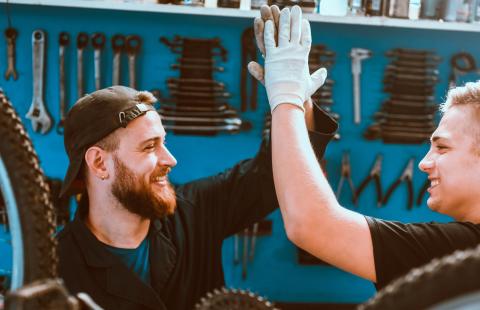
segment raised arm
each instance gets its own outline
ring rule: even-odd
[[[372,281],[376,280],[372,241],[369,228],[365,217],[340,206],[321,170],[310,144],[304,118],[304,111],[301,103],[323,84],[327,72],[319,70],[310,76],[308,70],[308,58],[311,42],[310,27],[308,21],[302,19],[301,9],[297,6],[292,8],[291,13],[287,8],[281,11],[278,30],[278,47],[275,42],[274,23],[268,20],[265,24],[264,42],[266,51],[265,68],[265,84],[272,111],[272,148],[273,172],[276,192],[289,239],[305,250],[331,264]]]

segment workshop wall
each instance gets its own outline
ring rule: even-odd
[[[3,76],[6,69],[6,51],[5,40],[0,40],[0,83],[21,116],[28,130],[47,176],[55,178],[63,178],[68,162],[63,146],[63,137],[53,128],[45,136],[33,131],[30,122],[24,117],[32,101],[32,51],[31,34],[34,29],[43,29],[47,32],[46,78],[44,100],[56,124],[59,118],[58,35],[61,31],[69,32],[72,41],[66,53],[68,102],[71,107],[76,98],[76,50],[74,42],[77,34],[82,31],[87,33],[104,32],[109,40],[116,33],[141,35],[143,42],[142,50],[137,63],[137,88],[148,90],[156,88],[166,92],[165,78],[178,76],[178,72],[168,68],[178,57],[159,41],[160,36],[172,37],[176,35],[205,38],[219,37],[228,52],[228,61],[222,64],[226,72],[216,74],[216,79],[224,82],[233,95],[230,103],[239,110],[240,104],[240,86],[241,33],[254,22],[249,19],[87,9],[18,5],[9,5],[13,25],[18,31],[16,55],[19,77],[17,81],[6,81]],[[342,152],[349,149],[352,168],[352,178],[357,186],[368,173],[377,153],[383,153],[384,159],[381,178],[384,190],[399,176],[410,156],[416,158],[416,166],[428,149],[428,144],[416,145],[384,144],[380,141],[365,141],[361,135],[371,122],[371,117],[379,108],[384,98],[382,81],[385,67],[389,60],[384,55],[385,51],[396,47],[430,49],[436,51],[444,59],[439,67],[442,79],[435,90],[439,103],[445,97],[449,71],[449,57],[456,52],[464,51],[480,55],[479,33],[456,32],[319,23],[313,23],[312,28],[314,44],[325,44],[337,54],[336,61],[329,74],[335,81],[333,110],[341,115],[340,126],[341,139],[330,144],[326,154],[328,176],[335,190],[339,178]],[[247,288],[266,296],[271,300],[284,302],[355,303],[363,302],[375,293],[371,283],[329,266],[302,266],[298,264],[296,248],[286,239],[280,214],[277,210],[270,217],[273,221],[272,235],[258,239],[255,259],[249,266],[246,280],[241,279],[241,264],[233,267],[233,243],[231,239],[225,240],[223,261],[227,286]],[[176,184],[217,173],[231,166],[240,160],[254,155],[260,144],[264,118],[268,107],[263,89],[260,89],[259,109],[241,114],[243,119],[251,121],[254,126],[252,130],[233,135],[224,134],[213,137],[167,135],[168,147],[179,162],[172,172],[171,179]],[[388,205],[383,208],[376,208],[374,185],[370,185],[361,197],[358,209],[353,207],[349,187],[345,183],[340,202],[345,206],[367,215],[407,222],[414,221],[448,221],[447,217],[431,212],[424,203],[410,211],[406,209],[406,188],[404,183],[395,191]],[[348,55],[352,46],[371,49],[374,56],[362,62],[361,88],[362,94],[362,123],[358,126],[353,124],[351,60]],[[94,91],[93,66],[93,51],[90,46],[85,53],[86,91]],[[108,86],[111,80],[112,62],[112,51],[108,42],[103,58],[104,70],[103,86]],[[416,196],[426,177],[415,167],[413,182]],[[5,4],[0,4],[0,28],[6,29]],[[123,58],[123,76],[127,77],[127,59]],[[478,78],[468,75],[464,80]]]

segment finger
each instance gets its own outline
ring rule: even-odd
[[[276,28],[278,29],[279,23],[280,14],[280,10],[278,6],[276,5],[272,5],[270,8]]]
[[[254,32],[257,46],[259,49],[262,55],[265,56],[264,36],[264,22],[261,18],[257,17],[256,17],[254,21]]]
[[[263,85],[264,85],[264,70],[262,66],[256,62],[252,61],[247,65],[247,66],[249,73]]]
[[[290,11],[288,8],[284,8],[281,12],[280,16],[279,25],[278,46],[285,46],[289,43],[290,39]]]
[[[326,68],[320,68],[311,75],[311,79],[313,83],[312,85],[312,89],[310,91],[311,94],[315,93],[324,83],[327,77],[327,72]]]
[[[273,22],[270,20],[269,20],[265,23],[264,36],[264,42],[266,53],[267,54],[270,52],[268,51],[276,47],[275,43],[274,28]]]
[[[271,9],[268,5],[262,5],[260,9],[261,19],[262,17],[263,21],[272,20],[273,22],[273,17]]]
[[[302,26],[301,39],[300,43],[304,46],[310,48],[312,42],[310,25],[308,21],[309,20],[303,19],[302,22]]]
[[[277,40],[276,42],[278,42],[278,24],[280,19],[280,8],[274,4],[274,5],[271,6],[270,9],[272,11],[273,21],[275,24],[275,40]]]
[[[301,32],[302,28],[302,12],[299,6],[295,5],[291,10],[291,36],[290,41],[293,43],[300,43]]]

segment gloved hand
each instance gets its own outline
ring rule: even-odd
[[[265,85],[272,112],[279,104],[287,103],[296,105],[303,110],[303,104],[324,82],[326,78],[326,69],[323,68],[318,70],[310,76],[308,65],[308,57],[311,45],[311,35],[309,22],[302,19],[302,13],[300,7],[294,6],[291,11],[288,9],[283,9],[280,14],[278,34],[278,47],[276,46],[275,33],[275,26],[270,19],[265,24],[264,35],[265,53]]]

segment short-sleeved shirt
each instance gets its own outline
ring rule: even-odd
[[[405,274],[413,268],[421,266],[429,262],[434,258],[439,258],[452,253],[456,250],[462,250],[473,247],[480,243],[480,225],[467,222],[435,223],[424,223],[406,224],[399,222],[382,220],[366,216],[372,237],[376,276],[377,280],[376,287],[379,290],[388,284],[393,280]]]

